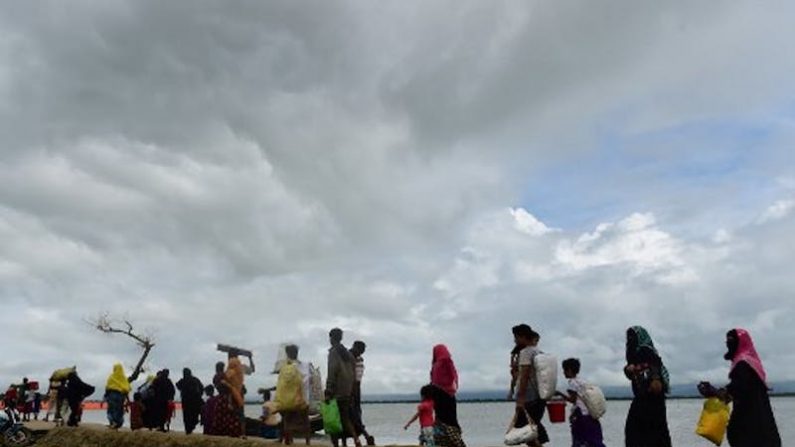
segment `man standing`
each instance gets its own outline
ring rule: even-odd
[[[539,353],[537,346],[540,336],[529,325],[521,324],[512,329],[516,345],[521,348],[518,358],[518,389],[516,395],[516,404],[517,420],[516,427],[527,425],[527,414],[538,427],[538,439],[531,443],[530,447],[537,447],[549,442],[547,431],[541,422],[546,408],[546,402],[540,398],[534,363],[534,359]]]
[[[191,369],[183,368],[183,376],[176,384],[176,388],[180,391],[182,406],[184,426],[186,434],[191,434],[198,424],[203,404],[202,396],[204,387],[200,380],[192,375]]]
[[[371,446],[375,445],[374,438],[367,432],[363,422],[361,385],[365,368],[363,356],[366,350],[366,344],[362,341],[358,340],[354,342],[350,351],[354,358],[355,365],[354,382],[352,396],[352,415],[353,423],[357,433],[363,435],[368,445]]]
[[[361,443],[357,432],[352,420],[351,413],[353,387],[355,379],[354,374],[355,364],[354,357],[342,343],[343,331],[337,327],[330,331],[329,336],[331,345],[328,356],[328,370],[325,395],[327,401],[336,398],[343,428],[342,441],[345,446],[347,436],[352,436],[356,447],[361,447]],[[332,442],[335,447],[339,446],[340,437],[332,436]]]

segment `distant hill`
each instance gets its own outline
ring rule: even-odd
[[[506,398],[506,391],[490,391],[463,391],[458,394],[458,401],[463,402],[502,401]],[[364,400],[369,403],[386,402],[392,403],[407,402],[416,402],[420,398],[415,394],[374,394],[365,396]],[[672,386],[670,397],[675,398],[696,398],[700,397],[696,388],[696,384],[681,384]],[[603,388],[606,397],[613,400],[628,399],[632,399],[632,392],[630,386],[609,386]],[[772,395],[795,395],[795,381],[785,381],[781,382],[775,382],[772,386]]]

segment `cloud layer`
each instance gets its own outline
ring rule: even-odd
[[[252,347],[267,364],[282,341],[301,343],[304,357],[323,364],[328,329],[339,325],[369,344],[366,392],[411,392],[427,378],[431,345],[443,341],[451,346],[468,390],[504,388],[511,325],[525,321],[542,331],[544,348],[560,356],[580,356],[588,375],[606,384],[620,384],[624,328],[639,323],[650,327],[677,382],[723,378],[722,334],[734,325],[751,328],[774,380],[795,379],[795,362],[787,343],[795,282],[789,272],[795,240],[795,173],[793,112],[791,5],[761,9],[748,2],[626,3],[458,2],[371,4],[360,2],[243,2],[223,6],[209,2],[131,2],[13,3],[0,7],[0,297],[5,308],[0,321],[19,340],[6,348],[0,379],[4,384],[25,375],[43,379],[54,368],[76,364],[88,379],[100,385],[116,359],[133,365],[137,351],[128,341],[95,334],[84,320],[105,311],[132,319],[158,338],[150,368],[189,366],[206,377],[216,359],[216,341]],[[263,373],[252,379],[257,385],[273,381]]]

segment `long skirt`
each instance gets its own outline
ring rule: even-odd
[[[109,390],[105,396],[107,403],[107,418],[110,426],[114,428],[119,428],[123,426],[124,422],[124,407],[125,397],[121,392],[117,391]]]
[[[448,425],[437,420],[436,424],[434,427],[434,436],[435,446],[440,447],[467,447],[462,437],[462,433],[460,427]]]
[[[243,434],[243,409],[235,406],[229,396],[222,396],[216,403],[214,415],[212,417],[212,435],[232,437],[241,437]]]
[[[646,396],[644,397],[635,397],[632,402],[627,417],[625,429],[625,447],[671,447],[671,440],[667,422],[667,414],[665,398],[661,396]]]
[[[218,407],[220,396],[213,396],[207,400],[202,410],[201,417],[201,422],[203,426],[203,434],[208,435],[215,435],[214,426],[214,418],[217,412],[217,405]]]
[[[183,421],[186,434],[191,434],[195,429],[199,422],[202,406],[201,399],[195,400],[183,401]]]

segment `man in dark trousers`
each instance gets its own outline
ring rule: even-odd
[[[345,438],[352,436],[356,447],[362,446],[351,416],[355,361],[353,356],[350,352],[342,343],[343,331],[337,327],[330,331],[329,336],[331,345],[328,356],[328,370],[325,396],[327,401],[336,398],[343,428],[342,439],[345,446]],[[335,447],[339,446],[340,437],[332,436],[332,442]]]
[[[198,424],[202,408],[204,403],[202,396],[204,388],[202,382],[192,374],[191,369],[183,368],[183,376],[176,384],[176,388],[180,391],[184,425],[186,434],[191,434]]]

